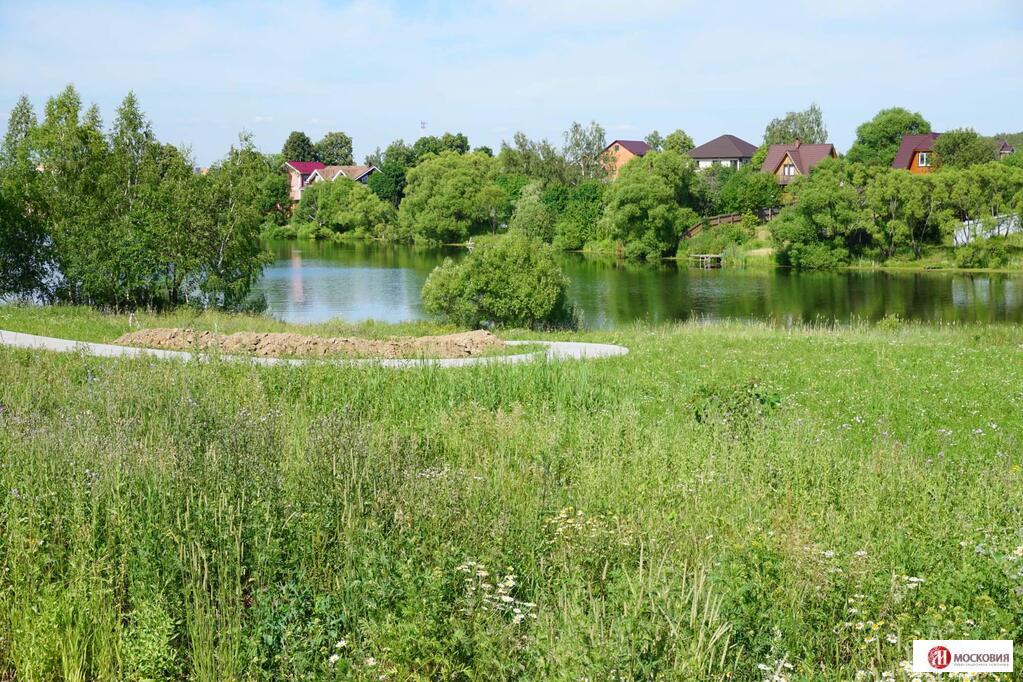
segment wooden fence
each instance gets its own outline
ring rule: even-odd
[[[681,234],[681,239],[687,239],[692,238],[708,227],[712,227],[724,224],[729,224],[741,222],[744,213],[731,213],[707,217],[694,225]],[[755,214],[759,221],[762,223],[770,221],[780,213],[780,208],[771,208],[767,209],[760,209]]]

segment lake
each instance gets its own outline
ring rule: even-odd
[[[571,281],[569,296],[586,328],[608,328],[640,320],[656,322],[698,318],[772,320],[788,323],[823,321],[877,320],[892,314],[907,319],[935,321],[1023,321],[1023,274],[850,271],[823,273],[797,273],[786,270],[754,269],[699,270],[669,262],[657,265],[633,264],[569,253],[558,256]],[[463,258],[464,249],[438,249],[360,242],[349,243],[290,241],[270,243],[275,262],[267,266],[255,290],[266,298],[269,314],[288,322],[309,323],[340,317],[348,321],[375,320],[394,322],[428,318],[420,299],[420,290],[428,274],[446,257]]]

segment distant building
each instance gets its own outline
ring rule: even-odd
[[[1014,146],[1010,145],[1006,140],[1002,140],[998,148],[998,155],[999,159],[1003,158],[1016,152]]]
[[[369,165],[352,165],[348,166],[327,166],[313,171],[305,182],[305,186],[318,182],[327,181],[331,182],[340,177],[346,177],[352,180],[366,184],[370,175],[378,171],[375,166]]]
[[[892,163],[892,168],[908,170],[912,174],[924,174],[932,171],[934,160],[934,143],[941,133],[928,133],[915,135],[905,135],[902,139],[900,146]]]
[[[637,140],[614,140],[602,151],[602,157],[610,179],[616,178],[621,168],[632,159],[643,156],[651,150],[650,145],[643,141]]]
[[[290,186],[290,195],[293,202],[297,202],[301,199],[302,190],[306,185],[309,178],[315,171],[325,168],[324,164],[316,162],[286,161],[282,164],[282,168],[289,174]]]
[[[700,170],[714,166],[724,166],[737,169],[749,163],[757,147],[733,135],[724,134],[689,151],[689,156],[696,161]]]
[[[802,144],[798,138],[794,144],[775,144],[770,147],[761,171],[774,175],[780,185],[787,185],[797,177],[808,175],[811,169],[827,158],[837,158],[837,152],[832,144]]]

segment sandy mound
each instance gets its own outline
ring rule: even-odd
[[[414,337],[399,337],[378,340],[340,337],[328,338],[287,333],[240,332],[227,335],[212,332],[170,328],[152,328],[124,334],[113,343],[120,345],[177,350],[213,350],[229,354],[242,353],[268,357],[287,356],[305,357],[310,356],[344,355],[357,357],[394,358],[426,356],[444,358],[464,357],[478,355],[489,349],[504,347],[504,342],[489,332],[483,330],[438,336]]]

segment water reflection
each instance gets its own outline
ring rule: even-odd
[[[954,321],[1023,321],[1023,305],[1019,293],[1023,276],[1016,274],[883,273],[879,272],[796,273],[784,270],[697,270],[666,263],[654,266],[626,263],[565,253],[560,260],[571,281],[569,295],[587,327],[608,328],[638,320],[656,322],[702,318],[771,319],[791,323],[822,320],[880,319],[893,313],[907,319]],[[318,322],[339,316],[350,321],[374,319],[390,322],[426,318],[418,295],[427,276],[445,257],[462,258],[465,252],[455,249],[432,249],[363,243],[342,244],[299,241],[272,243],[275,261],[267,267],[257,288],[265,297],[271,314],[291,322]]]

